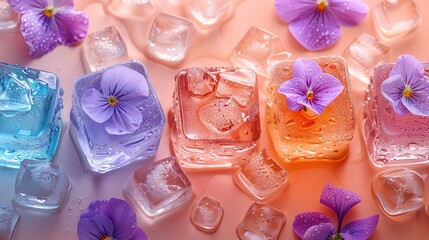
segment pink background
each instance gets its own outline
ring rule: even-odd
[[[107,9],[108,0],[76,0],[76,8],[86,11],[90,18],[90,32],[102,29],[111,25],[117,25],[126,41],[132,59],[137,59],[146,65],[165,112],[171,108],[175,73],[181,68],[194,65],[207,66],[215,66],[228,65],[228,59],[232,49],[251,26],[260,27],[279,35],[285,49],[293,54],[293,58],[329,55],[341,55],[343,51],[358,34],[367,33],[377,37],[371,13],[360,26],[352,28],[341,28],[342,36],[337,44],[326,50],[318,52],[308,52],[293,39],[288,31],[287,24],[281,21],[274,10],[274,0],[246,0],[237,5],[234,16],[225,24],[212,32],[196,34],[197,39],[185,63],[177,68],[170,68],[147,59],[142,53],[146,42],[148,32],[155,13],[146,18],[125,19],[114,17]],[[79,52],[82,46],[68,47],[59,47],[52,52],[38,59],[30,59],[26,45],[18,30],[0,34],[0,61],[38,68],[56,73],[59,77],[64,91],[64,134],[58,152],[57,159],[67,173],[72,185],[70,200],[59,214],[51,214],[20,210],[21,219],[14,239],[77,239],[76,230],[80,213],[93,200],[113,197],[122,198],[122,190],[131,172],[140,166],[142,162],[133,164],[116,171],[101,175],[94,175],[88,172],[84,172],[68,133],[72,82],[84,73]],[[341,163],[284,164],[289,174],[289,186],[264,203],[274,207],[285,213],[287,220],[279,239],[297,239],[292,230],[292,223],[295,215],[305,211],[321,211],[334,219],[332,212],[326,207],[319,204],[319,195],[324,185],[328,183],[354,191],[362,197],[362,203],[353,208],[346,218],[345,222],[379,213],[382,217],[371,239],[426,239],[429,232],[429,216],[425,215],[423,208],[405,218],[393,219],[386,216],[378,206],[371,192],[370,184],[373,177],[382,170],[372,166],[367,156],[366,148],[362,136],[362,106],[363,94],[366,86],[355,79],[351,78],[353,85],[353,99],[357,117],[357,126],[351,146],[349,158]],[[193,186],[194,199],[206,195],[219,199],[224,208],[224,218],[218,231],[213,234],[206,234],[197,230],[189,221],[191,206],[169,215],[165,215],[153,220],[138,212],[138,223],[152,239],[237,239],[235,229],[250,206],[254,201],[238,189],[233,182],[233,170],[204,172],[187,172]],[[422,60],[428,60],[429,47],[428,40],[429,20],[425,11],[429,6],[429,2],[424,0],[416,0],[422,12],[423,17],[419,28],[407,36],[389,43],[391,48],[389,61],[393,62],[401,54],[408,53]],[[14,193],[14,182],[17,170],[0,169],[0,205],[9,205]],[[260,148],[267,148],[273,153],[265,126],[265,112],[266,92],[263,88],[265,79],[259,77],[262,132]],[[182,15],[181,0],[158,0],[156,11]],[[161,159],[172,154],[169,144],[170,127],[166,126],[158,153],[153,160]],[[425,178],[429,167],[414,167]],[[365,0],[371,8],[377,1]],[[429,193],[426,193],[425,205],[429,203]]]

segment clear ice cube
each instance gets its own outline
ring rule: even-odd
[[[265,150],[252,156],[247,157],[239,166],[235,174],[235,181],[244,191],[257,200],[264,200],[276,193],[280,192],[288,183],[288,174],[286,170],[274,160],[268,156]]]
[[[401,37],[406,35],[416,29],[420,22],[421,18],[420,12],[418,6],[414,0],[383,0],[374,6],[373,11],[373,19],[380,36],[385,40],[389,40]]]
[[[217,87],[216,92],[217,97],[231,97],[242,107],[246,107],[249,103],[255,89],[256,81],[256,77],[254,72],[247,69],[238,69],[230,68],[232,69],[229,71],[222,72],[218,75],[220,76]]]
[[[274,240],[278,238],[284,225],[286,221],[286,217],[283,213],[276,209],[267,205],[261,203],[255,202],[248,210],[241,223],[237,227],[236,232],[238,236],[241,240]]]
[[[402,115],[396,114],[392,106],[381,94],[381,83],[388,78],[394,64],[382,64],[375,68],[373,77],[367,91],[364,103],[364,132],[366,139],[370,159],[374,165],[379,167],[429,163],[429,149],[428,145],[429,139],[429,118],[410,114],[406,114]],[[423,63],[426,76],[429,76],[429,63]]]
[[[0,206],[0,239],[5,240],[12,240],[20,217],[19,213],[14,209],[10,207],[4,206]]]
[[[119,16],[127,18],[132,17],[136,17],[140,18],[149,16],[154,10],[155,6],[152,0],[114,0],[110,1],[108,6],[110,11],[115,14]]]
[[[20,17],[19,14],[14,11],[9,5],[7,0],[0,0],[0,32],[3,31],[14,29],[18,26],[19,21]]]
[[[71,188],[67,177],[64,171],[55,163],[42,162],[33,160],[24,160],[21,164],[15,184],[15,193],[14,202],[20,206],[28,208],[50,211],[58,211],[68,200],[69,192]]]
[[[424,182],[421,176],[416,172],[412,170],[404,168],[398,169],[389,169],[378,174],[372,181],[372,190],[379,204],[384,211],[391,216],[395,216],[415,211],[421,208],[423,204]]]
[[[81,100],[86,91],[92,88],[101,89],[100,82],[102,76],[105,70],[83,76],[75,81],[72,97],[73,101],[71,116],[71,126],[70,131],[72,139],[84,166],[91,171],[99,173],[103,173],[120,168],[134,161],[150,159],[156,154],[165,124],[165,116],[155,91],[150,81],[150,78],[144,66],[138,62],[133,61],[119,65],[126,67],[138,72],[144,76],[150,89],[149,96],[141,105],[137,106],[144,116],[139,128],[133,133],[121,135],[112,135],[107,132],[102,124],[96,122],[89,117],[83,110],[81,106]]]
[[[84,67],[86,72],[92,72],[97,71],[104,68],[129,61],[129,56],[127,48],[125,43],[122,38],[120,33],[116,26],[111,26],[102,30],[90,33],[87,37],[84,43],[83,52],[83,59]]]
[[[195,31],[192,22],[186,19],[164,13],[160,13],[156,16],[149,33],[146,49],[146,54],[152,59],[171,66],[177,65],[184,61],[185,58],[191,47]]]
[[[194,0],[188,0],[185,5],[185,10],[188,16],[196,22],[201,28],[205,29],[214,28],[219,25],[223,23],[231,17],[234,10],[234,6],[232,0],[212,0],[208,1]]]
[[[204,232],[208,233],[212,233],[216,231],[219,227],[221,223],[223,215],[223,208],[220,202],[211,197],[205,196],[198,201],[194,204],[190,217],[191,221],[196,228]]]
[[[189,203],[192,197],[192,188],[189,180],[177,161],[175,157],[167,157],[167,158],[142,166],[131,175],[124,191],[124,196],[137,208],[143,211],[148,216],[153,218],[179,208]]]
[[[383,62],[387,59],[389,50],[389,46],[385,43],[377,39],[370,35],[366,34],[362,34],[357,37],[346,49],[343,54],[343,56],[346,61],[348,65],[348,69],[350,74],[366,84],[368,84],[372,75],[374,68],[378,65]]]
[[[227,168],[237,165],[236,158],[253,152],[260,136],[259,104],[256,75],[253,71],[237,68],[228,67],[224,68],[217,67],[203,68],[193,68],[182,69],[176,76],[176,89],[174,95],[174,106],[175,124],[171,138],[176,155],[184,167],[193,168]],[[189,84],[188,74],[193,75],[192,84]]]
[[[61,131],[61,120],[60,111],[62,107],[62,96],[63,92],[59,86],[59,80],[54,74],[42,71],[4,63],[0,63],[0,165],[10,167],[19,168],[21,161],[25,159],[36,159],[42,161],[50,161],[56,151]]]
[[[269,68],[267,61],[273,56],[283,52],[283,48],[281,43],[278,37],[274,34],[260,28],[251,27],[243,37],[236,47],[234,49],[230,58],[231,62],[236,65],[249,68],[253,70],[259,74],[263,76],[267,76]]]

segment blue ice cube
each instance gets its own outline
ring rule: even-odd
[[[34,159],[42,161],[50,161],[55,153],[60,136],[61,128],[61,124],[60,111],[62,107],[62,91],[59,85],[59,80],[57,76],[51,73],[40,70],[32,69],[0,62],[0,166],[4,166],[18,168],[22,159]]]
[[[0,239],[13,239],[13,236],[18,222],[20,217],[18,212],[14,209],[10,207],[4,206],[0,206]]]

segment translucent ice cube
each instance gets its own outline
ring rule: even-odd
[[[220,25],[232,16],[233,10],[233,5],[232,0],[212,0],[208,1],[194,0],[188,0],[185,5],[185,9],[188,16],[196,22],[200,27],[205,28],[213,28]]]
[[[14,202],[23,207],[42,210],[55,211],[59,210],[67,202],[70,189],[71,189],[68,179],[63,170],[55,163],[40,162],[33,160],[25,160],[21,163],[21,167],[19,170],[15,185],[15,195]]]
[[[195,227],[207,233],[212,233],[216,231],[220,225],[223,215],[223,208],[220,203],[220,202],[215,199],[210,197],[204,196],[198,201],[194,205],[191,214],[190,218]]]
[[[423,206],[423,202],[424,182],[421,176],[413,170],[399,168],[401,169],[389,169],[378,174],[372,181],[372,190],[382,209],[388,214],[394,216],[416,211]]]
[[[373,17],[375,24],[380,36],[385,40],[389,40],[403,36],[407,34],[416,29],[420,22],[421,16],[417,5],[414,0],[383,0],[374,6],[373,11]]]
[[[192,199],[192,188],[189,180],[186,175],[180,167],[175,157],[169,157],[149,164],[147,164],[136,171],[131,175],[126,188],[124,191],[124,196],[138,208],[142,210],[145,214],[152,218],[166,213],[172,211],[185,205]]]
[[[82,97],[90,88],[101,89],[100,81],[105,71],[100,71],[83,76],[75,81],[73,92],[73,104],[71,114],[71,126],[70,131],[72,138],[84,167],[94,172],[103,173],[120,168],[134,161],[149,159],[154,156],[158,148],[163,130],[165,125],[165,116],[155,91],[150,81],[150,78],[144,66],[138,62],[133,61],[119,65],[128,68],[143,75],[150,90],[148,98],[137,107],[144,116],[138,128],[132,133],[121,135],[114,135],[110,134],[105,130],[104,125],[96,122],[89,117],[83,110],[81,104]]]
[[[18,221],[20,217],[18,212],[14,209],[10,207],[2,206],[0,206],[0,239],[5,240],[12,240]]]
[[[56,150],[60,136],[61,126],[60,111],[62,107],[62,91],[59,85],[59,79],[54,74],[35,69],[25,68],[20,66],[0,63],[0,165],[5,166],[18,168],[22,159],[35,159],[43,161],[50,161]]]
[[[265,151],[259,153],[245,159],[239,166],[235,174],[235,179],[239,186],[245,190],[250,195],[257,200],[263,200],[278,192],[287,185],[288,179],[287,171],[280,165],[267,155]]]
[[[194,67],[190,68],[189,68],[186,74],[188,93],[195,96],[199,96],[203,97],[206,96],[211,93],[214,89],[216,85],[216,78],[212,75],[206,70],[201,68]]]
[[[267,62],[269,58],[283,51],[283,48],[278,36],[267,31],[256,27],[251,27],[238,44],[234,49],[232,55],[230,59],[233,64],[240,66],[249,68],[262,75],[267,77],[268,66]]]
[[[112,0],[109,4],[109,10],[115,14],[122,17],[146,17],[151,13],[152,13],[155,8],[155,6],[152,0]]]
[[[279,236],[284,224],[285,224],[286,218],[284,214],[278,210],[267,205],[255,202],[248,210],[242,221],[238,226],[236,230],[238,237],[242,240],[273,240],[278,239]]]
[[[3,31],[13,29],[17,27],[19,22],[19,14],[14,11],[10,6],[7,1],[8,0],[0,0],[0,31]]]
[[[152,25],[148,38],[148,42],[146,48],[146,54],[155,60],[168,65],[174,66],[180,64],[185,58],[191,47],[195,30],[192,24],[189,20],[175,16],[163,13],[159,13],[156,17]]]
[[[368,84],[371,76],[375,67],[387,59],[389,48],[384,42],[378,40],[372,36],[367,34],[362,34],[355,39],[348,47],[343,54],[344,59],[347,61],[349,73],[363,82]]]
[[[121,36],[119,31],[116,26],[111,26],[102,30],[94,32],[88,35],[84,43],[83,52],[83,60],[86,73],[87,72],[92,72],[111,66],[129,61],[129,57],[128,53],[127,48]]]
[[[216,91],[216,95],[219,97],[232,97],[240,106],[245,107],[248,105],[255,89],[256,81],[256,77],[254,72],[250,70],[246,69],[239,69],[231,68],[230,71],[221,72]]]

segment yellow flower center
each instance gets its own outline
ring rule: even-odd
[[[413,91],[409,86],[405,86],[402,92],[402,95],[407,98],[411,97],[413,93]]]
[[[112,106],[116,106],[117,104],[117,98],[114,96],[109,96],[107,100],[108,100],[108,103]]]
[[[99,240],[112,240],[112,238],[108,236],[104,236]]]
[[[54,8],[50,7],[47,7],[43,12],[44,15],[49,18],[53,17],[54,13]]]
[[[328,6],[329,5],[328,0],[318,0],[317,3],[317,10],[320,11],[324,11]]]
[[[306,94],[307,99],[311,101],[312,100],[314,99],[314,92],[312,90],[308,90]]]

